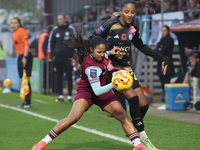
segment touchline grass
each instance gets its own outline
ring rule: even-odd
[[[22,112],[0,107],[0,145],[2,150],[30,150],[32,146],[44,137],[54,126],[57,122],[54,122],[26,114]],[[145,124],[145,128],[148,135],[152,142],[157,148],[167,150],[188,150],[192,149],[196,150],[200,149],[199,143],[200,139],[200,125],[161,117],[159,117],[147,114],[144,120]],[[129,150],[134,149],[132,145],[104,137],[75,128],[70,128],[60,135],[45,148],[47,150]],[[108,113],[102,111],[97,106],[93,105],[76,124],[80,126],[92,129],[116,136],[128,140],[119,122],[114,119],[109,117]],[[59,120],[67,116],[70,111],[72,104],[66,101],[62,103],[55,103],[55,97],[37,94],[32,94],[32,101],[33,107],[28,109],[20,108],[19,109],[35,113]],[[2,94],[0,90],[0,104],[13,107],[19,106],[22,102],[19,97],[19,93]]]

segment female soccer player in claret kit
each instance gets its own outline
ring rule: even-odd
[[[121,95],[127,99],[129,103],[130,109],[130,114],[132,118],[133,123],[140,135],[141,142],[147,147],[154,150],[156,149],[149,139],[144,129],[143,117],[144,117],[147,111],[149,106],[145,96],[139,82],[134,74],[130,64],[130,53],[131,43],[133,43],[136,48],[140,51],[149,56],[153,57],[154,59],[162,62],[162,70],[164,75],[166,74],[167,64],[166,60],[164,56],[154,51],[150,48],[148,46],[144,45],[142,40],[139,35],[138,28],[134,24],[133,19],[136,12],[136,8],[137,4],[141,4],[141,2],[136,3],[134,0],[122,0],[120,11],[120,16],[113,18],[109,19],[103,23],[95,30],[95,34],[102,37],[106,39],[107,43],[107,49],[111,49],[117,47],[121,49],[120,54],[109,56],[111,62],[109,65],[108,82],[111,82],[112,73],[118,70],[122,69],[126,70],[130,72],[134,78],[134,83],[131,89],[125,92],[119,94],[116,90],[115,93],[119,100],[121,99]]]
[[[79,58],[79,62],[81,65],[81,78],[78,83],[77,94],[70,113],[67,117],[59,121],[55,127],[47,134],[45,138],[38,143],[32,147],[32,150],[41,150],[45,148],[49,142],[53,141],[52,140],[79,120],[85,111],[86,111],[94,104],[98,105],[103,111],[106,111],[114,116],[118,120],[119,120],[121,124],[124,131],[128,134],[131,141],[134,147],[133,150],[137,150],[141,149],[145,150],[149,150],[142,145],[139,138],[138,134],[134,126],[127,116],[125,111],[111,90],[113,89],[112,82],[106,85],[106,81],[108,70],[107,71],[108,60],[108,56],[106,52],[106,43],[104,39],[98,36],[94,37],[90,40],[90,47],[86,48],[82,37],[78,34],[78,35],[73,37],[71,42],[73,47],[77,48]],[[119,48],[114,48],[108,53],[111,55],[119,54]]]

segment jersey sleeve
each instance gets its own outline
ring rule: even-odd
[[[141,39],[139,34],[138,29],[139,28],[135,27],[136,28],[136,32],[133,39],[132,38],[132,42],[137,49],[146,55],[151,57],[155,59],[156,60],[161,61],[165,61],[166,65],[167,63],[167,61],[164,56],[153,50],[149,47],[146,45],[144,45],[142,39]]]
[[[100,85],[100,76],[102,72],[102,71],[99,67],[95,66],[92,66],[85,69],[85,74],[87,75],[88,79],[93,91],[95,94],[96,95],[98,96],[106,93],[110,91],[113,87],[111,83],[103,86]]]
[[[109,19],[102,23],[94,32],[95,35],[97,36],[101,36],[102,38],[106,38],[106,37],[109,33],[110,29],[114,22],[115,23],[116,22],[116,18],[113,18]]]
[[[90,84],[95,82],[99,82],[99,78],[102,72],[102,71],[99,67],[95,66],[90,66],[92,67],[87,67],[85,70],[85,74],[86,74],[90,83]]]
[[[27,30],[22,30],[21,35],[22,40],[24,44],[25,45],[29,45],[29,41],[27,32],[25,31]]]
[[[54,27],[50,34],[48,42],[48,46],[51,57],[52,60],[55,54],[54,50],[55,42],[55,38],[54,34],[56,27]]]
[[[138,29],[139,28],[135,27],[136,28],[136,32],[132,40],[132,42],[137,49],[141,49],[144,45],[142,39],[141,39],[139,34]]]

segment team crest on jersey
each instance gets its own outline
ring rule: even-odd
[[[65,32],[65,34],[64,38],[66,41],[70,39],[70,32],[66,31],[68,32]]]
[[[100,27],[96,29],[96,34],[101,34],[104,30],[105,32],[105,28],[101,25]]]
[[[90,72],[90,77],[92,78],[96,78],[97,76],[97,70],[95,69],[91,69]]]
[[[129,34],[129,40],[132,40],[133,39],[133,35],[131,34]]]
[[[60,34],[58,33],[54,36],[57,38],[61,37],[60,36]]]

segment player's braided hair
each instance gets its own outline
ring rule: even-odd
[[[80,30],[76,35],[72,34],[70,41],[68,41],[68,45],[77,49],[78,60],[80,64],[83,62],[84,58],[90,51],[90,46],[93,49],[95,49],[97,45],[102,44],[106,44],[106,41],[102,38],[98,36],[91,36],[87,39],[84,39],[82,36],[82,31]]]

